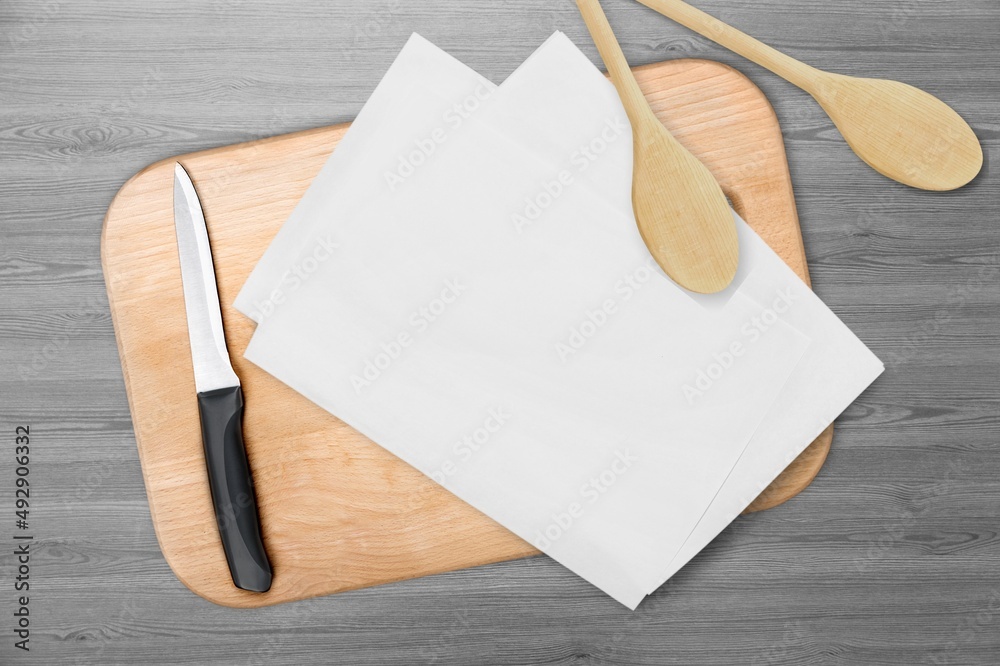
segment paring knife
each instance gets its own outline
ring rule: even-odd
[[[179,162],[175,167],[174,190],[174,215],[189,336],[192,353],[196,388],[211,491],[221,538],[234,584],[241,589],[264,593],[271,587],[272,571],[263,545],[251,474],[244,446],[242,431],[243,399],[240,382],[232,367],[225,340],[213,260],[202,206],[191,179]]]

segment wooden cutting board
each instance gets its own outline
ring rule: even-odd
[[[236,607],[263,606],[537,554],[537,550],[242,358],[254,325],[231,306],[247,276],[348,127],[338,125],[171,158],[144,169],[125,184],[107,212],[102,242],[103,266],[153,523],[165,558],[181,582],[213,603]],[[192,176],[204,206],[211,238],[229,349],[246,397],[245,441],[254,476],[265,542],[274,571],[273,587],[266,595],[245,592],[233,587],[213,515],[200,432],[172,213],[173,162],[180,161]],[[711,169],[742,216],[803,279],[809,279],[780,129],[774,112],[762,92],[740,73],[720,63],[698,60],[675,60],[636,68],[637,78],[657,114],[682,142]],[[770,508],[794,496],[811,482],[828,454],[832,427],[807,449],[748,509]]]

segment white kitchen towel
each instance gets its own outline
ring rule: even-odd
[[[318,232],[332,236],[339,251],[260,325],[246,354],[248,358],[632,608],[662,580],[662,572],[704,512],[809,342],[806,338],[740,291],[704,303],[679,289],[653,265],[628,208],[628,173],[594,181],[619,185],[602,189],[586,184],[611,152],[631,155],[630,136],[621,131],[624,113],[612,87],[564,36],[557,34],[515,73],[471,121],[461,140],[441,142],[433,158],[353,217],[328,219]],[[548,108],[546,146],[512,129],[519,110],[572,98],[586,103],[558,121]],[[468,460],[456,452],[454,444],[488,424],[496,431]],[[757,280],[750,270],[745,285]]]
[[[431,155],[439,144],[457,138],[468,118],[489,102],[495,85],[417,34],[413,33],[298,204],[272,241],[243,286],[234,304],[238,310],[258,322],[270,315],[311,273],[312,262],[324,262],[336,249],[319,228],[333,217],[351,218],[361,206],[391,190],[394,182],[402,182]]]
[[[674,575],[736,518],[794,459],[884,371],[884,366],[846,326],[746,224],[739,224],[742,261],[757,266],[755,274],[760,279],[746,285],[744,292],[762,304],[773,298],[774,306],[782,308],[781,318],[809,337],[811,343],[726,481],[693,532],[665,570],[665,579]]]
[[[702,307],[717,307],[738,292],[756,301],[768,316],[790,324],[812,341],[795,371],[769,410],[749,445],[692,534],[664,570],[661,583],[674,574],[746,508],[841,412],[883,372],[884,366],[846,326],[742,220],[738,218],[741,260],[739,272],[731,287],[719,295],[696,297]],[[630,184],[632,155],[619,144],[586,143],[577,135],[553,151],[551,143],[567,136],[557,128],[570,109],[559,83],[568,72],[577,71],[573,64],[580,59],[570,49],[552,49],[544,53],[549,62],[538,70],[538,88],[548,94],[534,106],[502,105],[493,110],[507,126],[518,128],[511,135],[523,138],[522,145],[539,147],[539,154],[571,154],[569,174],[578,182],[584,175],[588,179],[581,184],[626,215],[631,215]],[[571,106],[592,109],[595,127],[612,112],[610,105],[604,109],[592,100],[574,99]],[[520,218],[526,234],[544,223],[544,217],[526,221]],[[709,379],[702,375],[699,382],[691,385],[693,392],[709,384]],[[500,94],[508,94],[517,84],[505,82]],[[578,91],[588,90],[586,86],[577,86]]]

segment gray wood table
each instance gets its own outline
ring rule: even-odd
[[[0,9],[0,459],[0,664],[166,664],[996,664],[1000,661],[1000,186],[991,165],[1000,148],[1000,5],[996,1],[696,0],[699,6],[810,63],[836,71],[904,80],[943,97],[969,120],[985,144],[986,168],[973,185],[948,195],[919,192],[890,182],[860,164],[816,105],[797,89],[633,2],[606,0],[607,11],[633,64],[683,57],[719,59],[746,73],[768,94],[782,123],[815,289],[887,364],[887,373],[842,416],[828,463],[811,489],[779,509],[740,519],[638,611],[629,612],[547,558],[533,558],[256,611],[236,611],[212,605],[189,592],[169,571],[153,534],[105,292],[99,252],[102,217],[118,187],[139,168],[170,155],[353,119],[410,32],[418,31],[498,82],[554,30],[563,30],[597,62],[597,55],[571,0],[269,1],[2,0]],[[31,427],[30,653],[15,649],[15,427]]]

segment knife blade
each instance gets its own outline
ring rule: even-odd
[[[177,162],[174,179],[174,216],[188,329],[206,460],[212,497],[221,539],[234,584],[240,589],[265,593],[271,586],[272,572],[263,543],[252,479],[242,435],[243,396],[240,381],[233,369],[226,345],[212,254],[202,206],[193,182],[184,168]]]

